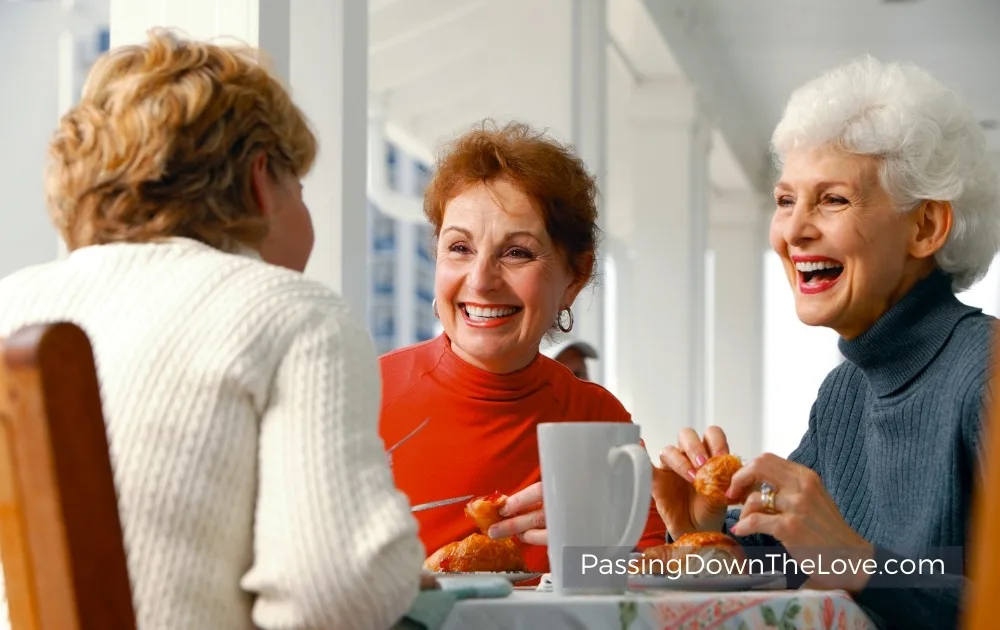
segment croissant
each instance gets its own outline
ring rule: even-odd
[[[508,497],[498,492],[474,499],[466,505],[465,513],[476,525],[482,533],[474,533],[462,540],[445,544],[426,559],[423,565],[424,570],[435,572],[521,572],[525,570],[525,563],[518,543],[511,537],[495,540],[486,535],[490,526],[502,519],[498,512]]]
[[[726,574],[740,574],[745,566],[745,555],[741,546],[736,540],[720,532],[696,532],[681,536],[675,542],[648,548],[643,552],[640,565],[645,573],[656,573],[679,572],[686,575],[690,571],[697,574],[708,574],[706,567],[709,560],[719,560],[719,563],[712,563],[711,571],[723,569]],[[688,560],[688,556],[700,556],[702,562]]]
[[[713,456],[697,471],[694,481],[695,490],[714,504],[721,506],[728,505],[729,500],[726,496],[733,474],[742,467],[742,462],[739,457],[727,454]]]
[[[495,540],[477,532],[460,541],[446,544],[425,560],[423,567],[426,571],[441,572],[520,572],[525,570],[524,561],[519,549],[512,539]]]

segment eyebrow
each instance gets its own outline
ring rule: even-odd
[[[854,187],[850,182],[837,180],[825,180],[816,183],[811,187],[819,189],[828,188],[836,186]],[[775,185],[774,191],[777,192],[783,190],[793,190],[793,187],[782,181]]]
[[[519,230],[506,233],[503,240],[509,240],[512,238],[522,236],[531,238],[537,242],[541,242],[539,238],[531,232],[526,230]],[[449,232],[456,232],[467,238],[472,239],[472,235],[470,231],[464,228],[456,226],[450,226],[441,233],[446,234]]]

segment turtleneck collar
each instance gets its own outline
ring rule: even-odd
[[[873,326],[856,338],[849,340],[841,338],[838,344],[843,356],[862,370],[877,396],[883,397],[897,392],[914,380],[938,354],[961,319],[982,311],[961,303],[953,293],[950,276],[936,269],[932,274],[920,281],[896,304],[889,309]]]
[[[545,369],[543,362],[547,359],[539,355],[525,368],[511,373],[501,374],[493,373],[474,366],[455,354],[451,346],[451,340],[443,333],[436,339],[441,348],[441,357],[438,368],[451,382],[460,383],[467,397],[479,400],[496,401],[511,401],[525,398],[546,386]]]

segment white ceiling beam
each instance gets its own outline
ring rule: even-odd
[[[406,60],[391,60],[384,58],[378,68],[372,68],[369,81],[369,88],[372,93],[384,93],[393,91],[418,82],[433,82],[448,81],[452,83],[461,83],[460,79],[465,77],[456,73],[483,59],[487,52],[487,46],[481,42],[461,48],[454,48],[449,55],[439,55],[431,59],[420,56]]]
[[[421,38],[438,30],[464,20],[481,18],[487,4],[487,0],[411,0],[386,10],[372,14],[369,38],[371,52],[375,52]]]
[[[428,167],[433,166],[436,162],[436,147],[431,146],[415,135],[408,129],[390,120],[385,120],[384,125],[384,133],[386,139],[415,160]]]
[[[396,84],[406,81],[422,67],[435,68],[446,64],[466,51],[479,49],[487,43],[483,41],[482,16],[487,13],[478,9],[474,11],[465,11],[445,21],[433,20],[429,26],[423,26],[404,37],[394,39],[381,45],[369,48],[369,59],[372,77],[377,77],[379,81]]]
[[[614,0],[608,3],[607,22],[608,40],[618,54],[622,55],[632,74],[638,79],[648,79],[663,78],[682,74],[681,70],[658,30],[650,18],[641,0]]]
[[[489,60],[487,56],[480,54],[457,59],[452,63],[425,74],[405,84],[400,84],[378,94],[373,93],[371,98],[378,100],[385,109],[387,118],[403,117],[417,115],[429,109],[434,109],[466,96],[470,93],[482,93],[490,90],[499,79],[494,73],[488,71]]]
[[[643,0],[650,17],[690,82],[697,86],[703,102],[713,115],[712,122],[721,132],[752,185],[760,192],[765,192],[770,170],[770,163],[768,159],[768,138],[763,132],[763,118],[736,88],[739,79],[720,53],[719,44],[698,21],[698,0]]]

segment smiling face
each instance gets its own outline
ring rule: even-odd
[[[917,282],[934,268],[933,255],[943,243],[950,228],[951,210],[947,204],[928,202],[911,212],[899,212],[880,181],[878,159],[855,155],[830,148],[793,151],[787,156],[781,179],[775,189],[776,209],[771,223],[770,238],[772,247],[781,258],[795,297],[797,315],[805,324],[832,328],[845,338],[853,338],[866,330]]]
[[[542,338],[555,321],[559,310],[572,304],[583,284],[571,271],[567,261],[549,236],[540,209],[517,187],[503,179],[488,184],[477,183],[449,201],[445,207],[437,248],[435,292],[440,320],[456,354],[471,364],[494,373],[508,373],[526,367],[536,355]]]

